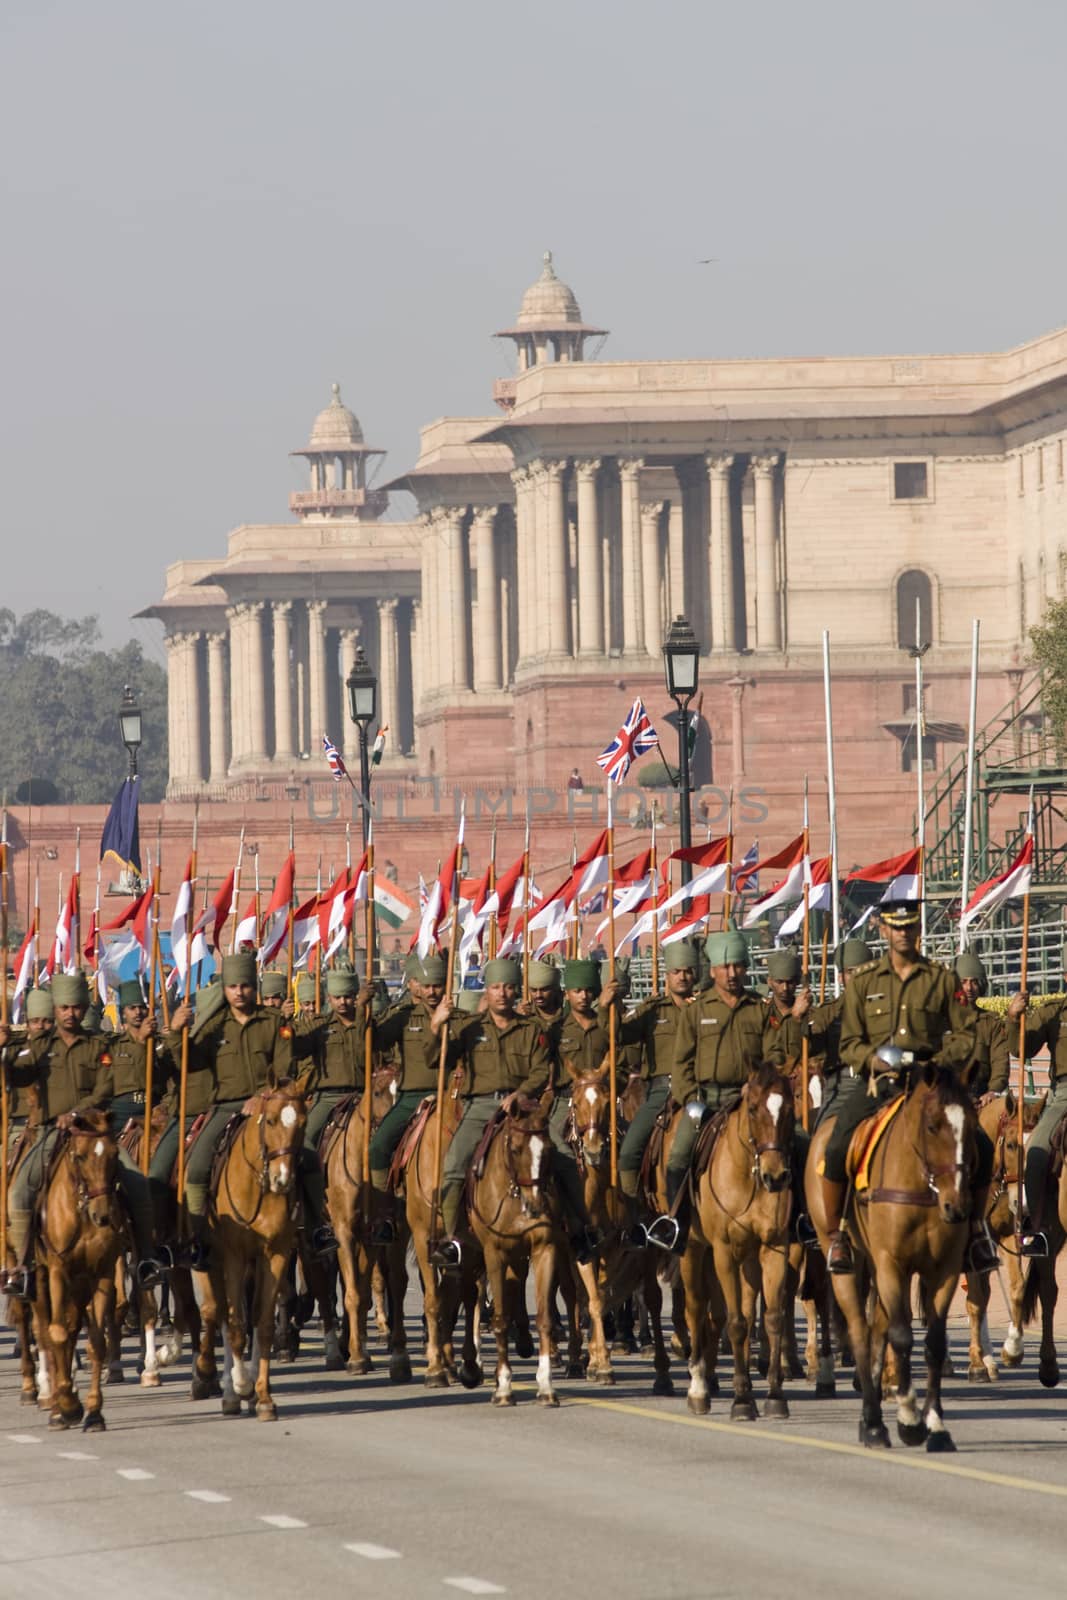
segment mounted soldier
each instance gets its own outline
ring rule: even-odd
[[[811,992],[809,987],[797,990],[803,975],[800,956],[792,949],[776,949],[769,954],[766,965],[768,994],[764,1001],[766,1035],[780,1034],[780,1048],[787,1062],[795,1063],[801,1058],[803,1023],[811,1007]]]
[[[954,969],[957,980],[957,997],[962,1005],[975,1012],[976,1022],[974,1053],[964,1072],[965,1081],[977,1099],[987,1093],[1002,1093],[1009,1086],[1010,1054],[1006,1021],[995,1013],[978,1007],[977,1001],[988,992],[988,981],[985,967],[977,956],[965,952],[958,956]]]
[[[829,1115],[836,1115],[844,1102],[850,1095],[863,1089],[863,1084],[852,1068],[842,1062],[840,1052],[841,1029],[846,990],[856,970],[873,960],[873,951],[862,939],[852,938],[843,941],[834,956],[842,985],[840,994],[811,1008],[806,1023],[811,1058],[821,1064],[823,1095],[816,1126]]]
[[[1025,1256],[1047,1256],[1050,1247],[1044,1231],[1045,1223],[1054,1220],[1044,1215],[1053,1134],[1067,1112],[1067,1030],[1063,1022],[1067,999],[1062,998],[1051,1000],[1029,1012],[1027,995],[1021,991],[1011,999],[1006,1016],[1015,1024],[1026,1013],[1024,1053],[1029,1060],[1043,1047],[1048,1048],[1050,1086],[1044,1109],[1033,1132],[1027,1140],[1024,1179],[1026,1216],[1020,1220],[1020,1253]]]
[[[296,1021],[295,1032],[309,1047],[315,1069],[310,1084],[316,1100],[306,1117],[305,1142],[313,1151],[317,1149],[319,1138],[335,1106],[344,1098],[364,1089],[366,1037],[366,1024],[374,992],[371,986],[361,987],[356,973],[349,968],[334,968],[325,973],[329,1010],[320,1016],[305,1012]]]

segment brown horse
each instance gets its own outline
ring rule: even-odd
[[[468,1186],[468,1214],[471,1233],[482,1251],[493,1309],[492,1320],[497,1349],[496,1388],[491,1398],[494,1405],[515,1405],[508,1351],[509,1311],[512,1284],[521,1279],[528,1261],[534,1276],[538,1337],[537,1402],[551,1407],[560,1404],[552,1385],[552,1301],[560,1236],[558,1206],[550,1183],[551,1147],[548,1118],[555,1093],[551,1086],[540,1100],[517,1100],[501,1113],[495,1133],[485,1152],[482,1175],[473,1174]]]
[[[179,1311],[178,1327],[161,1310],[154,1290],[136,1290],[127,1265],[132,1241],[127,1237],[116,1268],[115,1295],[108,1316],[108,1383],[124,1382],[121,1354],[122,1333],[133,1297],[142,1346],[142,1368],[139,1381],[142,1387],[155,1388],[161,1385],[160,1368],[173,1364],[181,1354],[182,1330],[190,1331],[194,1350],[200,1337],[200,1319],[188,1272],[183,1275],[186,1292],[176,1283],[173,1296]],[[138,1168],[142,1165],[144,1118],[130,1118],[118,1134],[118,1141]],[[154,1154],[170,1119],[165,1107],[161,1105],[154,1109],[150,1138],[150,1154]],[[157,1233],[169,1230],[160,1221],[173,1223],[173,1207],[170,1203],[171,1218],[157,1219]],[[164,1290],[164,1305],[169,1304],[169,1287]]]
[[[1040,1306],[1042,1325],[1038,1374],[1040,1383],[1047,1388],[1057,1387],[1060,1377],[1053,1327],[1058,1294],[1056,1260],[1067,1239],[1067,1160],[1063,1160],[1057,1175],[1056,1166],[1058,1156],[1050,1164],[1042,1213],[1044,1219],[1043,1230],[1048,1240],[1048,1257],[1031,1259],[1027,1269],[1022,1309],[1024,1324],[1030,1324]],[[1063,1132],[1063,1123],[1054,1135],[1054,1151]]]
[[[988,1095],[978,1102],[979,1123],[994,1144],[993,1179],[986,1218],[992,1237],[1001,1245],[1008,1278],[1009,1327],[1000,1356],[1006,1366],[1019,1367],[1023,1358],[1024,1296],[1025,1282],[1017,1249],[1013,1248],[1021,1158],[1018,1137],[1017,1102],[1011,1091],[1004,1095]],[[999,1378],[998,1364],[992,1352],[988,1329],[991,1276],[968,1274],[966,1281],[967,1309],[970,1327],[969,1380],[986,1384]],[[1045,1104],[1045,1096],[1023,1102],[1024,1136],[1035,1127]],[[1051,1344],[1051,1319],[1047,1327]]]
[[[195,1274],[201,1290],[203,1331],[194,1371],[193,1398],[201,1398],[218,1391],[214,1348],[220,1310],[224,1306],[232,1367],[232,1395],[223,1392],[223,1415],[239,1415],[242,1399],[255,1394],[258,1419],[276,1421],[277,1409],[270,1390],[270,1362],[276,1300],[296,1238],[295,1195],[307,1113],[305,1098],[306,1080],[277,1079],[271,1070],[266,1086],[252,1103],[254,1110],[244,1117],[223,1162],[209,1218],[211,1258],[208,1272]],[[258,1371],[254,1380],[246,1364],[246,1288],[252,1289],[252,1318],[258,1351]]]
[[[571,1127],[584,1187],[584,1204],[590,1224],[599,1232],[603,1241],[595,1260],[575,1268],[587,1293],[590,1324],[588,1370],[590,1381],[612,1386],[615,1381],[610,1351],[604,1330],[604,1313],[642,1289],[654,1350],[654,1395],[673,1395],[669,1357],[662,1331],[662,1292],[656,1273],[658,1250],[625,1250],[621,1233],[628,1215],[624,1197],[611,1185],[609,1156],[612,1107],[607,1064],[588,1076],[576,1075],[566,1062],[571,1074]]]
[[[36,1295],[33,1305],[34,1333],[47,1370],[52,1427],[66,1428],[84,1418],[84,1431],[103,1431],[102,1384],[106,1353],[106,1320],[123,1240],[124,1218],[116,1187],[118,1152],[108,1112],[93,1110],[73,1114],[55,1152],[36,1208]],[[89,1339],[90,1381],[85,1411],[71,1381],[75,1343],[83,1322]]]
[[[858,1438],[867,1447],[889,1447],[889,1437],[882,1418],[881,1387],[887,1337],[897,1368],[897,1429],[902,1443],[938,1452],[956,1449],[944,1424],[941,1394],[948,1310],[955,1291],[967,1242],[973,1176],[977,1161],[977,1117],[970,1094],[954,1074],[927,1062],[912,1068],[903,1095],[903,1104],[881,1136],[871,1162],[870,1185],[858,1199],[850,1193],[846,1219],[859,1256],[856,1267],[869,1266],[874,1292],[873,1321],[866,1318],[861,1273],[832,1276],[833,1291],[846,1317],[863,1402]],[[810,1149],[806,1173],[806,1200],[825,1255],[828,1245],[819,1165],[833,1124],[832,1117],[818,1129]],[[927,1317],[925,1344],[928,1386],[920,1408],[911,1382],[912,1342],[911,1279],[918,1278]]]
[[[406,1257],[407,1235],[403,1229],[394,1243],[384,1248],[370,1244],[372,1201],[370,1185],[363,1182],[364,1147],[366,1136],[366,1096],[362,1096],[353,1108],[345,1126],[329,1147],[325,1168],[329,1212],[338,1242],[338,1267],[342,1277],[345,1309],[348,1321],[348,1373],[361,1374],[373,1368],[366,1346],[368,1312],[372,1305],[372,1277],[374,1265],[381,1264],[395,1311],[388,1333],[390,1381],[398,1383],[411,1381],[412,1374],[402,1309],[407,1283]],[[390,1070],[373,1074],[371,1108],[372,1132],[393,1103],[394,1072]]]

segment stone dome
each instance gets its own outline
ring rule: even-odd
[[[308,446],[309,450],[335,451],[340,452],[364,445],[364,437],[358,418],[342,403],[339,384],[333,383],[332,388],[332,398],[330,404],[316,416]]]
[[[545,251],[542,274],[525,292],[517,319],[518,326],[560,327],[581,322],[581,312],[572,290],[556,276],[550,251]]]

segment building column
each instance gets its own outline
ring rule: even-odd
[[[292,601],[273,601],[272,606],[274,697],[274,760],[289,765],[295,760],[292,710],[293,688],[290,667],[290,621],[292,610]]]
[[[643,652],[645,643],[642,591],[640,492],[640,472],[645,462],[638,458],[620,459],[621,494],[623,651],[626,655]]]
[[[202,702],[199,665],[199,645],[200,633],[195,631],[185,634],[184,661],[187,735],[186,766],[187,778],[194,783],[202,783],[204,778],[201,735]]]
[[[226,614],[229,625],[230,667],[230,766],[231,770],[243,760],[248,747],[248,741],[245,712],[247,677],[244,648],[244,608],[242,604],[236,603],[227,608]]]
[[[541,545],[547,568],[546,616],[548,649],[553,656],[570,654],[570,613],[569,544],[566,508],[564,500],[566,464],[560,460],[543,463],[541,484],[544,497],[544,538]]]
[[[731,724],[732,764],[731,782],[735,785],[745,776],[745,751],[743,709],[743,697],[745,689],[753,685],[755,680],[738,675],[726,681],[733,694]]]
[[[524,466],[514,470],[511,475],[515,498],[515,551],[517,619],[517,663],[535,654],[536,623],[535,588],[529,581],[530,557],[535,535],[534,503],[532,496],[532,479],[530,469]]]
[[[411,687],[413,721],[419,717],[425,673],[423,607],[420,600],[414,600],[412,606],[410,633]]]
[[[308,753],[314,761],[321,753],[323,736],[326,731],[327,704],[326,697],[325,600],[311,600],[306,603],[309,640],[309,706]]]
[[[399,655],[397,625],[398,600],[391,598],[378,601],[379,659],[379,689],[378,724],[389,731],[385,749],[400,752],[400,726],[398,684]]]
[[[447,623],[444,632],[445,646],[443,682],[454,688],[468,688],[467,664],[469,652],[470,609],[467,603],[463,543],[463,508],[449,508],[442,512],[439,523],[442,541],[438,604],[442,619]]]
[[[708,476],[709,500],[709,546],[711,613],[711,629],[709,647],[735,651],[737,647],[735,581],[729,491],[730,472],[734,458],[732,454],[708,455],[705,459]]]
[[[257,765],[265,764],[267,757],[266,716],[266,657],[263,624],[264,603],[257,601],[246,604],[246,666],[249,694],[249,757]]]
[[[225,663],[226,638],[224,633],[217,631],[207,633],[208,703],[209,731],[209,782],[219,784],[225,782],[227,762],[227,717]]]
[[[342,704],[341,727],[338,731],[339,736],[336,741],[346,758],[357,757],[359,749],[358,727],[351,721],[348,713],[346,681],[354,666],[357,648],[360,642],[361,632],[359,626],[347,626],[339,630],[340,652],[340,667],[342,683],[341,698]]]
[[[774,471],[779,458],[777,454],[752,458],[754,484],[756,611],[756,648],[760,650],[780,650],[781,634],[776,564],[777,554],[777,538]]]
[[[658,501],[641,504],[642,589],[644,644],[649,655],[659,657],[664,633],[661,604],[662,563],[660,557],[660,521],[665,502]]]
[[[184,679],[182,668],[182,655],[184,635],[177,633],[167,633],[164,641],[167,654],[169,787],[179,787],[185,779],[185,707],[183,703]]]
[[[420,697],[431,693],[439,682],[436,643],[439,620],[437,615],[435,554],[437,547],[436,518],[427,514],[420,517],[421,533],[421,618],[420,641],[421,654]]]
[[[686,615],[685,597],[684,544],[684,511],[681,499],[676,498],[669,501],[668,526],[668,546],[667,619],[668,623],[677,616]]]
[[[583,655],[602,656],[605,651],[603,572],[597,481],[601,463],[599,459],[576,461],[578,534],[578,628],[577,653]]]
[[[479,508],[475,513],[470,534],[474,542],[477,571],[477,611],[478,633],[475,663],[475,689],[480,692],[497,692],[502,685],[501,652],[500,582],[496,535],[497,507]]]

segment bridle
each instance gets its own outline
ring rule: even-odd
[[[56,1164],[51,1170],[54,1175],[60,1161],[65,1162],[71,1175],[76,1211],[79,1215],[85,1215],[92,1200],[100,1198],[112,1198],[115,1191],[115,1177],[113,1167],[109,1182],[95,1186],[90,1185],[81,1166],[88,1153],[75,1147],[75,1139],[89,1139],[106,1142],[111,1148],[109,1154],[113,1161],[117,1154],[117,1146],[110,1131],[94,1129],[81,1121],[64,1131],[65,1144],[57,1154]],[[78,1242],[77,1234],[65,1247],[57,1247],[46,1234],[47,1188],[42,1195],[39,1222],[41,1240],[51,1253],[62,1259],[68,1256]],[[106,1223],[92,1225],[111,1228],[115,1225],[110,1208]]]
[[[276,1149],[268,1148],[266,1141],[266,1105],[273,1096],[269,1096],[256,1118],[259,1139],[258,1164],[249,1159],[242,1136],[238,1136],[237,1143],[246,1165],[257,1174],[259,1190],[255,1207],[250,1216],[245,1217],[235,1203],[230,1185],[227,1159],[223,1172],[228,1200],[236,1220],[246,1227],[251,1227],[258,1217],[264,1199],[270,1188],[270,1162],[288,1158],[299,1157],[302,1147],[302,1139]],[[294,1096],[285,1095],[284,1100],[285,1105],[292,1105]]]
[[[586,1136],[598,1129],[598,1119],[584,1092],[589,1089],[604,1090],[604,1080],[600,1073],[596,1073],[572,1081],[568,1141],[574,1148],[580,1172],[587,1166],[598,1169],[604,1160],[603,1148],[598,1152],[590,1152],[585,1145]],[[579,1106],[584,1103],[587,1108],[586,1114],[588,1121],[579,1122]],[[605,1093],[605,1102],[610,1098]]]

